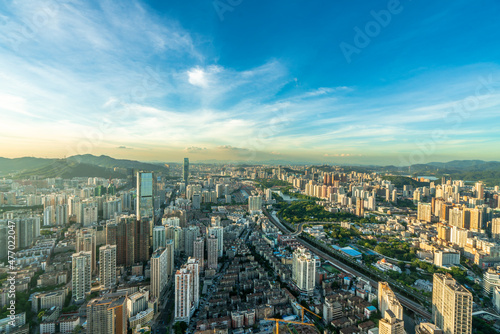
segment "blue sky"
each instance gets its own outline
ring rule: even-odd
[[[128,2],[50,1],[0,1],[0,142],[0,157],[30,156],[59,157],[88,153],[143,160],[176,161],[188,156],[192,161],[219,160],[264,161],[275,160],[309,162],[407,165],[413,163],[459,159],[499,160],[500,124],[500,4],[495,1],[456,1],[452,2],[416,1],[275,1],[245,0]]]

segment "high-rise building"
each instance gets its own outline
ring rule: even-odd
[[[199,265],[197,260],[189,258],[187,263],[178,270],[175,275],[175,303],[174,316],[176,321],[182,321],[189,322],[191,316],[198,305],[199,297]]]
[[[217,238],[217,244],[218,256],[221,257],[223,256],[224,246],[223,248],[224,242],[223,243],[224,237],[224,230],[222,226],[214,226],[208,228],[208,235],[215,235]]]
[[[312,293],[315,287],[316,265],[316,261],[309,251],[304,248],[300,247],[295,250],[293,254],[292,269],[292,279],[300,290],[308,293]]]
[[[153,229],[153,251],[154,251],[160,247],[165,247],[166,245],[166,233],[165,226],[155,226]]]
[[[387,282],[378,282],[378,306],[382,317],[389,310],[395,315],[398,320],[403,320],[403,308],[399,301]]]
[[[360,197],[357,197],[356,200],[356,215],[359,217],[363,217],[364,215],[364,199]]]
[[[103,334],[114,333],[127,334],[127,312],[126,295],[110,294],[100,298],[92,299],[87,305],[87,334]]]
[[[91,290],[91,253],[82,251],[83,252],[74,253],[72,256],[72,295],[74,300],[77,301],[85,300],[86,294],[89,294]]]
[[[160,298],[164,291],[167,285],[168,281],[168,253],[165,248],[159,248],[152,254],[151,261],[151,298]]]
[[[207,265],[209,269],[213,269],[217,270],[218,264],[218,241],[216,236],[214,235],[209,235],[207,238]]]
[[[136,221],[136,216],[134,215],[127,216],[123,215],[118,218],[116,222],[108,222],[106,226],[106,244],[115,245],[117,246],[116,252],[117,254],[117,265],[121,265],[130,266],[134,264],[135,259]]]
[[[199,235],[200,233],[199,227],[195,226],[188,226],[190,227],[184,229],[184,250],[187,256],[189,257],[193,256],[193,248],[194,242]]]
[[[443,332],[440,328],[435,325],[431,323],[421,323],[415,327],[415,334],[443,334]]]
[[[137,188],[136,211],[137,220],[141,220],[143,218],[150,218],[154,220],[154,188],[155,186],[153,173],[149,172],[137,172]]]
[[[249,196],[248,201],[248,210],[250,213],[254,213],[262,210],[262,197],[258,195],[259,196]]]
[[[13,222],[15,222],[15,232],[16,230],[15,236],[16,242],[15,244],[17,249],[25,248],[31,246],[33,242],[34,230],[34,223],[33,219],[28,219],[24,218],[22,219],[17,219]]]
[[[480,181],[475,184],[476,198],[479,199],[484,199],[484,184]]]
[[[194,241],[193,248],[193,257],[199,261],[200,267],[200,268],[204,268],[204,258],[205,246],[205,242],[203,237],[199,237]]]
[[[379,321],[379,334],[405,334],[404,325],[404,321],[400,319],[389,309],[385,312],[384,318]]]
[[[116,285],[116,245],[106,245],[99,248],[99,275],[100,285],[102,289],[110,289]]]
[[[173,240],[169,239],[170,240],[166,240],[166,244],[167,260],[167,274],[169,279],[171,278],[174,273],[174,252],[175,254],[174,244]]]
[[[492,238],[496,239],[500,239],[500,218],[493,218],[491,222],[491,232]]]
[[[192,307],[196,309],[197,307],[198,309],[199,302],[199,298],[200,294],[199,287],[200,286],[199,281],[200,267],[200,263],[198,259],[192,258],[188,258],[188,259],[185,265],[192,275],[193,292],[193,296]]]
[[[496,267],[498,268],[489,268],[484,272],[483,277],[483,288],[485,295],[490,296],[491,296],[494,291],[495,287],[500,287],[500,266]]]
[[[95,274],[97,269],[96,262],[96,234],[94,229],[89,228],[78,229],[76,235],[76,252],[90,252],[91,256],[91,273]]]
[[[424,221],[427,222],[431,222],[432,210],[432,208],[431,203],[423,203],[419,202],[418,205],[418,220]]]
[[[188,185],[189,179],[189,158],[184,158],[183,171],[183,179],[186,186]]]
[[[127,296],[127,314],[129,318],[134,316],[140,312],[144,311],[148,308],[149,292],[147,289],[143,289],[145,290],[138,291]]]
[[[152,223],[150,218],[142,218],[141,220],[137,220],[136,223],[135,246],[134,254],[135,258],[134,262],[147,262],[149,259],[150,251],[149,253],[150,247],[150,240],[151,240],[150,236]]]
[[[445,334],[470,334],[472,330],[472,294],[448,274],[435,273],[433,280],[432,305],[432,315],[435,325],[442,329]]]

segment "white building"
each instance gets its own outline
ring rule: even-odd
[[[292,279],[300,290],[307,293],[313,293],[315,286],[316,261],[311,255],[309,251],[304,248],[299,247],[295,250],[293,254],[292,269]]]

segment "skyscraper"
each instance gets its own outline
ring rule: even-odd
[[[147,262],[149,259],[150,251],[149,253],[150,247],[150,239],[151,241],[150,235],[152,223],[150,218],[142,218],[141,220],[137,220],[136,223],[135,244],[135,248],[134,252],[135,258],[134,262]]]
[[[224,237],[224,230],[222,226],[214,226],[208,228],[208,235],[215,235],[217,238],[217,244],[218,256],[221,257],[223,256],[224,246],[223,248],[224,242],[223,243]]]
[[[313,293],[315,286],[316,262],[309,251],[304,248],[300,247],[295,250],[293,254],[292,269],[292,279],[300,290],[309,293]]]
[[[167,260],[167,270],[168,278],[170,279],[174,273],[174,252],[175,252],[173,240],[169,239],[171,240],[166,240],[166,244]]]
[[[442,329],[444,334],[470,334],[472,330],[472,294],[448,274],[435,273],[433,280],[432,305],[432,315],[435,325]]]
[[[200,268],[204,268],[204,256],[205,246],[205,242],[203,237],[199,237],[194,241],[193,248],[193,257],[199,260]]]
[[[72,295],[74,300],[77,301],[85,300],[86,294],[90,293],[91,289],[91,252],[83,252],[74,253],[72,256]]]
[[[174,316],[176,321],[182,321],[189,322],[190,318],[194,311],[198,307],[199,295],[199,262],[195,259],[189,258],[186,264],[185,264],[175,273],[175,301]]]
[[[184,249],[187,256],[189,257],[193,256],[193,250],[194,242],[199,235],[200,233],[199,228],[196,226],[188,226],[190,227],[184,229]]]
[[[106,245],[99,248],[99,275],[100,285],[102,289],[110,289],[116,285],[116,245]]]
[[[403,308],[399,301],[387,282],[378,282],[378,306],[382,317],[386,317],[383,315],[389,310],[394,314],[398,320],[403,320]]]
[[[431,204],[432,203],[420,203],[419,201],[418,206],[418,220],[421,220],[427,222],[431,222],[432,209]]]
[[[184,158],[183,173],[183,179],[186,187],[188,185],[189,177],[189,158]]]
[[[106,226],[106,244],[115,245],[117,246],[116,252],[117,254],[117,265],[121,265],[130,266],[134,264],[135,256],[136,222],[136,215],[125,216],[125,215],[119,218],[117,222],[108,222]]]
[[[208,268],[217,270],[218,264],[218,244],[217,237],[214,235],[209,235],[207,238],[207,264]]]
[[[105,334],[112,333],[127,334],[127,314],[126,295],[119,295],[113,294],[111,295],[107,295],[100,298],[92,299],[87,305],[87,334]]]
[[[94,229],[89,228],[78,229],[76,235],[76,252],[90,252],[91,256],[91,273],[95,274],[97,269],[96,262],[96,234]]]
[[[168,253],[165,248],[160,247],[152,254],[151,261],[151,288],[150,290],[151,294],[151,298],[160,298],[168,282]]]
[[[257,212],[262,210],[262,197],[260,196],[250,196],[248,199],[248,211],[251,213]]]
[[[137,172],[137,187],[136,210],[136,215],[138,220],[141,220],[143,218],[152,218],[154,221],[154,180],[153,173],[149,172]]]
[[[153,229],[153,251],[154,251],[160,247],[165,247],[166,243],[166,233],[165,226],[155,226]]]
[[[404,321],[400,319],[389,309],[384,313],[384,318],[379,321],[379,334],[405,334],[404,325]]]
[[[363,217],[364,215],[364,202],[363,198],[357,197],[356,200],[356,215],[359,217]]]

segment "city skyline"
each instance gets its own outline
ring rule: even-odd
[[[167,4],[139,1],[125,7],[112,4],[65,2],[2,4],[0,20],[6,33],[0,39],[1,113],[0,138],[4,143],[0,156],[9,158],[27,156],[61,158],[77,154],[107,155],[144,161],[175,161],[187,157],[193,162],[207,160],[255,161],[284,160],[302,162],[308,161],[343,164],[405,164],[462,159],[498,160],[495,151],[499,136],[500,75],[497,18],[500,5],[488,0],[488,12],[464,1],[451,4],[428,3],[425,8],[408,1],[382,1],[353,4],[306,3],[301,1],[285,6],[257,1],[209,2],[193,7],[178,1]]]

